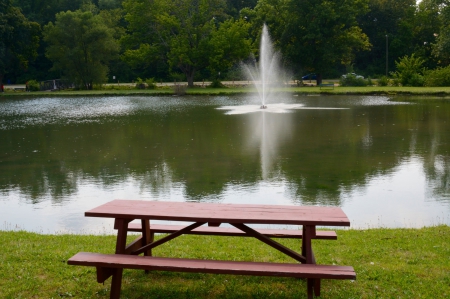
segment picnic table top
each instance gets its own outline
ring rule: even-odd
[[[266,224],[297,225],[349,226],[350,226],[350,221],[340,207],[334,207],[266,205],[232,204],[210,203],[174,202],[160,201],[128,200],[114,200],[85,212],[85,216],[92,217],[98,217],[128,219],[145,219],[179,221],[198,222],[231,223]]]

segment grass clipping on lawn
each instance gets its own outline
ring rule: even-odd
[[[393,229],[337,230],[338,240],[313,240],[317,263],[354,266],[357,276],[357,281],[339,280],[323,280],[321,298],[450,298],[450,227],[444,225],[419,229]],[[67,260],[79,251],[106,253],[114,253],[115,236],[61,235],[45,235],[20,231],[0,231],[1,248],[0,259],[0,298],[109,298],[110,278],[103,285],[96,282],[95,267],[67,266]],[[276,277],[261,277],[165,272],[151,272],[147,274],[140,270],[123,270],[122,298],[306,298],[306,285],[303,279]],[[187,258],[279,262],[295,262],[290,258],[251,238],[200,236],[182,236],[153,250],[155,256]],[[283,244],[295,250],[300,250],[300,240],[277,239]]]

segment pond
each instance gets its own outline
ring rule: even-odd
[[[347,213],[353,228],[382,227],[418,227],[450,223],[450,101],[428,99],[415,101],[379,96],[306,96],[290,94],[282,96],[281,102],[291,109],[273,111],[262,109],[235,111],[217,109],[224,106],[252,107],[260,102],[255,96],[119,97],[65,97],[9,99],[0,101],[0,207],[1,229],[20,229],[45,233],[111,233],[112,220],[85,218],[84,211],[114,199],[131,199],[231,203],[339,206]]]

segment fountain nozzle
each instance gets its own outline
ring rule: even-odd
[[[262,105],[261,104],[260,109],[266,109],[268,107],[264,105]]]

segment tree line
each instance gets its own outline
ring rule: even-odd
[[[345,73],[354,72],[372,78],[391,77],[395,84],[419,86],[424,85],[450,85],[450,0],[423,0],[417,4],[415,0],[91,0],[0,0],[0,83],[23,83],[30,80],[45,80],[61,78],[74,82],[78,88],[92,89],[96,85],[108,82],[130,82],[144,77],[159,81],[187,81],[191,87],[194,81],[210,80],[214,82],[243,79],[239,67],[241,61],[258,58],[259,39],[263,23],[268,26],[275,46],[282,54],[284,65],[293,80],[309,73],[316,73],[319,81],[324,77],[335,78]]]

